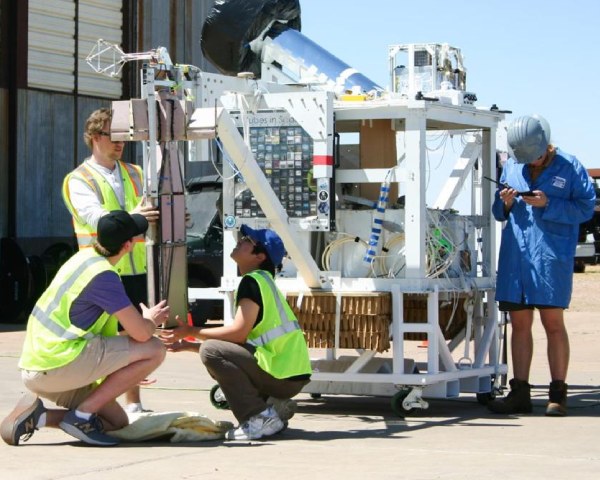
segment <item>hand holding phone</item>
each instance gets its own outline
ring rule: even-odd
[[[485,176],[482,177],[498,185],[508,189],[511,188],[507,183],[502,183],[489,177]],[[535,193],[532,191],[524,191],[522,192],[518,192],[517,191],[516,196],[535,196]]]

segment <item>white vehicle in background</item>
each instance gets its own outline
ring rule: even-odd
[[[596,189],[596,205],[594,215],[588,222],[581,224],[580,229],[579,242],[576,248],[574,267],[574,273],[584,273],[586,264],[595,265],[600,254],[600,168],[598,169],[588,169],[588,172],[594,181]]]
[[[578,243],[576,248],[574,268],[574,273],[583,273],[585,270],[586,264],[594,265],[597,263],[594,236],[592,233],[588,233],[585,237],[585,241]]]

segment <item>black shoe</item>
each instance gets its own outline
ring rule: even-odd
[[[47,411],[39,398],[33,394],[27,393],[21,399],[17,405],[9,415],[5,418],[0,426],[0,433],[3,440],[10,445],[18,446],[20,440],[27,441],[37,429],[37,424],[40,416]]]
[[[515,379],[511,379],[509,383],[511,388],[510,392],[506,397],[488,402],[487,406],[489,410],[495,413],[505,414],[526,413],[532,413],[532,406],[530,392],[531,387],[529,383],[525,381]]]
[[[549,402],[546,409],[545,416],[565,416],[567,413],[567,391],[568,385],[563,381],[551,381],[549,389]]]

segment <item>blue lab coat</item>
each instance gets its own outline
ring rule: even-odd
[[[575,157],[557,148],[556,155],[548,167],[532,182],[528,167],[509,158],[502,172],[501,181],[520,191],[542,190],[550,200],[545,208],[538,208],[527,205],[520,196],[516,197],[510,211],[506,214],[497,190],[492,208],[494,217],[499,221],[506,221],[502,233],[498,264],[496,292],[496,300],[534,305],[548,305],[567,308],[571,298],[575,249],[578,241],[579,225],[592,217],[596,199],[594,185],[586,170]]]

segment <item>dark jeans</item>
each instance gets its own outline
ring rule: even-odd
[[[300,380],[277,379],[260,368],[253,354],[252,347],[239,345],[231,342],[219,340],[205,340],[200,347],[200,356],[209,373],[217,382],[226,398],[232,412],[240,424],[267,408],[266,399],[270,396],[282,399],[291,398],[300,392],[304,385],[308,383],[310,379]]]

